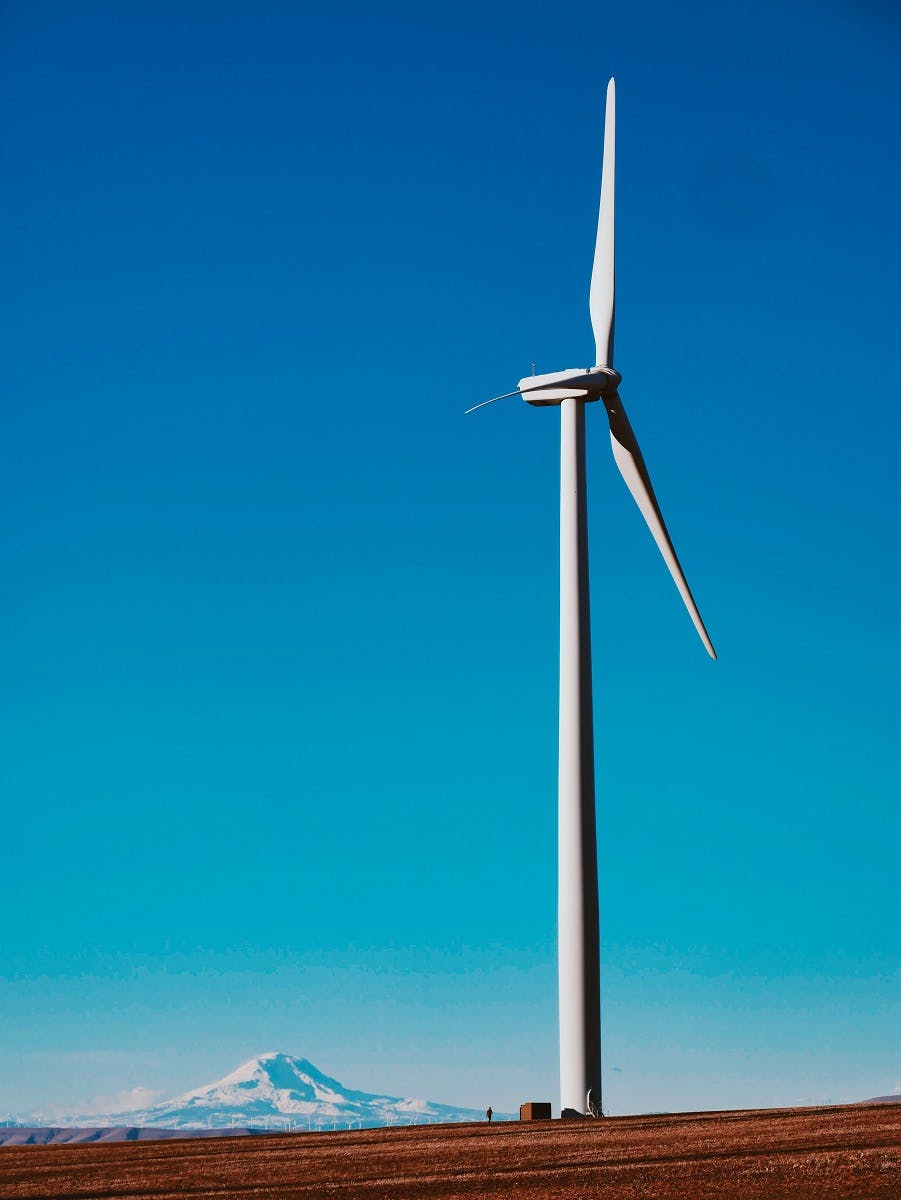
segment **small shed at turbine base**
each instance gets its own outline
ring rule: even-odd
[[[531,1102],[520,1105],[520,1121],[547,1120],[552,1119],[551,1105],[550,1102]]]

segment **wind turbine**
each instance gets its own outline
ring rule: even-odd
[[[588,305],[596,346],[596,366],[522,378],[514,391],[467,409],[469,413],[497,400],[520,395],[533,406],[559,406],[561,413],[559,772],[558,777],[558,951],[561,1115],[601,1115],[599,935],[585,453],[585,405],[601,399],[607,412],[614,459],[653,536],[708,654],[717,658],[667,530],[641,451],[618,393],[621,376],[613,367],[615,288],[614,255],[615,82],[611,78],[607,88],[603,163],[597,236]]]

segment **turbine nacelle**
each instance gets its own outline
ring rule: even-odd
[[[614,396],[622,377],[612,368],[605,366],[596,366],[588,369],[569,369],[559,372],[525,377],[519,381],[518,391],[526,402],[536,406],[552,406],[561,404],[566,398],[579,398],[589,402]]]

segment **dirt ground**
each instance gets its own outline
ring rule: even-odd
[[[454,1200],[465,1197],[503,1197],[507,1200],[778,1200],[901,1200],[901,1104],[609,1118],[603,1120],[417,1127],[159,1142],[131,1142],[99,1145],[0,1147],[0,1197],[89,1197],[93,1200],[144,1198],[361,1198],[365,1200]]]

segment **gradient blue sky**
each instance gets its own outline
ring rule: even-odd
[[[557,1094],[555,939],[557,414],[509,401],[464,419],[462,410],[529,372],[589,363],[594,354],[587,309],[607,76],[618,85],[618,361],[628,408],[721,661],[710,663],[611,460],[603,411],[588,414],[603,959],[605,1103],[612,1112],[862,1099],[901,1083],[898,1039],[899,544],[899,18],[889,3],[461,4],[86,3],[4,3],[0,17],[2,445],[2,942],[0,974],[0,1111],[105,1103],[135,1085],[169,1093],[210,1080],[265,1049],[299,1053],[353,1086],[500,1109]]]

